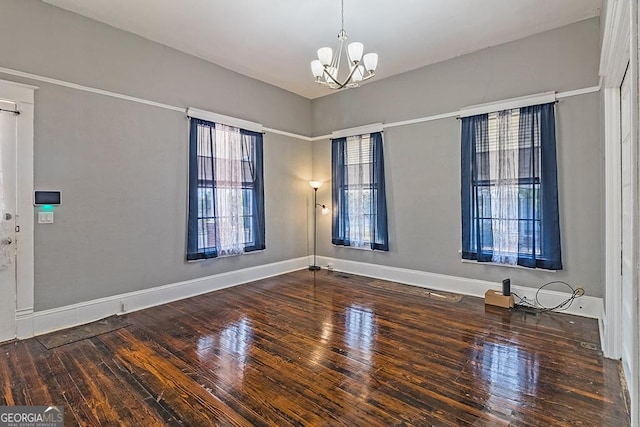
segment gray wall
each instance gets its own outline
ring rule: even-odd
[[[319,255],[496,282],[509,276],[516,285],[536,287],[554,279],[584,286],[588,295],[600,297],[603,293],[601,260],[602,256],[603,148],[601,140],[599,95],[595,93],[561,100],[557,106],[557,126],[561,223],[564,270],[555,273],[472,263],[462,263],[460,259],[460,123],[453,118],[385,130],[385,163],[389,217],[390,249],[388,253],[357,250],[331,246],[330,218],[322,217],[319,223]],[[314,135],[327,134],[334,130],[378,122],[391,122],[456,111],[461,107],[553,90],[560,92],[598,85],[599,37],[599,19],[590,19],[558,29],[461,57],[364,86],[357,90],[346,91],[312,101]],[[313,174],[315,179],[330,180],[330,141],[317,141],[313,147]],[[331,201],[330,186],[320,188],[318,196],[323,203]]]
[[[36,81],[0,74],[0,78],[37,85],[35,105],[35,189],[58,189],[63,191],[63,204],[56,209],[55,225],[35,225],[35,310],[42,310],[228,271],[306,256],[309,252],[306,215],[301,214],[310,201],[311,144],[275,134],[266,134],[264,150],[267,250],[239,257],[188,263],[184,261],[186,222],[188,123],[185,114]],[[266,126],[307,135],[311,132],[310,101],[306,99],[144,39],[48,5],[37,0],[0,0],[0,66],[184,107],[195,107],[262,123]]]

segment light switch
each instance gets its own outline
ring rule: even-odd
[[[45,211],[47,212],[38,212],[38,223],[41,224],[49,224],[54,223],[54,212],[50,211]]]

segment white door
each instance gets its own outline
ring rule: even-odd
[[[622,301],[621,334],[622,363],[630,390],[630,395],[635,396],[637,392],[634,379],[636,374],[635,351],[635,342],[634,332],[637,327],[637,321],[635,308],[636,302],[636,293],[634,287],[633,265],[634,261],[633,222],[633,188],[633,163],[631,142],[632,132],[631,128],[632,112],[631,104],[632,100],[630,79],[627,73],[621,85],[620,92],[620,98],[621,164],[621,297]]]
[[[16,146],[17,136],[16,129],[17,123],[16,114],[5,111],[0,111],[0,342],[10,340],[16,337],[16,242],[15,223],[16,201]],[[15,104],[7,102],[0,101],[0,109],[7,110],[16,110]]]

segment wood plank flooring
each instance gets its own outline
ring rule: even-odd
[[[616,362],[604,359],[600,351],[597,321],[563,314],[528,314],[484,306],[482,299],[470,297],[447,299],[401,291],[397,285],[363,277],[323,271],[312,272],[304,270],[125,315],[128,327],[49,350],[33,339],[0,345],[0,405],[63,405],[66,425],[149,426],[159,425],[218,426],[541,426],[629,426]]]

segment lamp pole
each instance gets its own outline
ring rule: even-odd
[[[314,187],[314,254],[313,265],[309,266],[309,270],[316,271],[321,269],[317,264],[316,260],[317,242],[317,193],[318,187]]]

